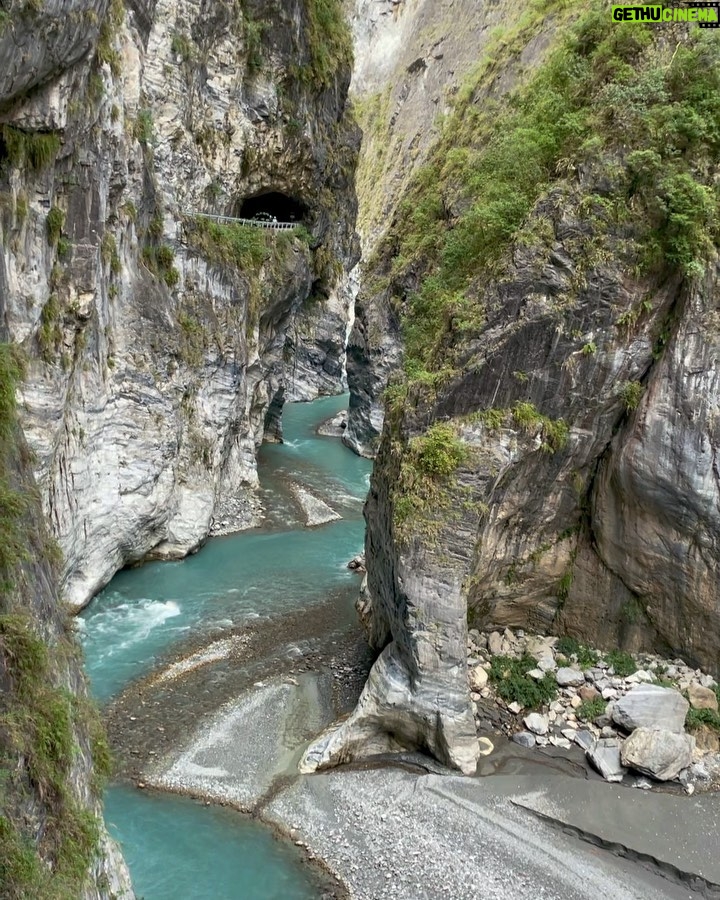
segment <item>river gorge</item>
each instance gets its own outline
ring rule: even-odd
[[[717,792],[720,788],[720,190],[720,49],[716,31],[687,13],[668,23],[618,22],[601,0],[2,0],[0,16],[0,894],[1,900],[118,900],[209,897],[394,899],[714,897],[720,889]]]

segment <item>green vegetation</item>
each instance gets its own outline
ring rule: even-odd
[[[558,641],[556,647],[557,651],[570,659],[574,656],[581,669],[591,668],[596,665],[599,659],[599,653],[569,636],[563,636]]]
[[[29,210],[27,195],[22,191],[17,193],[15,210],[16,214],[17,225],[20,229],[27,218]]]
[[[53,205],[49,211],[46,220],[46,228],[49,243],[53,246],[56,245],[61,235],[65,219],[65,215],[62,210]]]
[[[176,267],[174,266],[175,254],[173,249],[167,245],[159,246],[146,246],[143,250],[142,255],[143,261],[148,268],[155,274],[160,276],[171,289],[175,287],[179,281],[179,273]]]
[[[606,662],[611,666],[618,677],[626,677],[633,674],[639,669],[630,652],[618,650],[613,650],[605,655]]]
[[[180,57],[183,62],[190,62],[194,59],[196,50],[191,38],[181,32],[176,30],[173,34],[171,41],[171,52]]]
[[[425,434],[411,439],[403,455],[400,473],[394,492],[394,524],[398,537],[403,538],[408,524],[422,522],[425,535],[431,535],[438,526],[431,521],[433,517],[447,508],[450,504],[454,482],[454,474],[458,468],[469,456],[468,449],[458,436],[456,429],[451,423],[436,423],[429,428]]]
[[[610,195],[590,205],[599,210],[592,227],[623,229],[625,249],[643,273],[695,275],[702,271],[718,238],[718,188],[711,175],[720,151],[720,46],[711,33],[696,28],[678,41],[665,41],[661,29],[634,23],[612,23],[604,3],[594,0],[573,25],[562,24],[574,11],[567,2],[535,0],[513,34],[500,38],[485,53],[477,72],[460,91],[428,163],[418,172],[380,249],[378,269],[387,272],[402,323],[409,380],[455,364],[457,350],[467,344],[464,336],[479,332],[486,323],[482,284],[500,274],[504,257],[527,225],[538,200],[557,184],[568,192],[579,167],[606,181]],[[499,102],[486,95],[500,66],[512,67],[512,59],[536,34],[546,14],[557,18],[559,39],[540,66]]]
[[[3,125],[1,133],[6,149],[7,158],[11,166],[18,168],[27,167],[38,172],[47,167],[54,161],[61,146],[60,137],[55,132],[39,133],[30,133],[8,125]]]
[[[47,363],[51,363],[56,360],[63,336],[61,324],[61,308],[57,295],[51,294],[41,313],[37,338],[42,359]]]
[[[569,429],[566,423],[561,419],[554,420],[540,413],[530,401],[517,401],[511,410],[504,409],[490,408],[471,414],[467,420],[471,422],[481,422],[489,431],[494,431],[504,427],[516,427],[529,434],[540,435],[541,439],[540,449],[544,452],[553,453],[560,451],[566,446],[569,438]]]
[[[423,475],[435,478],[443,478],[451,475],[467,457],[467,447],[459,439],[453,426],[447,423],[437,423],[430,427],[424,436],[414,439],[412,446],[415,467]]]
[[[117,243],[115,237],[110,231],[106,231],[103,236],[101,244],[101,257],[105,265],[108,265],[112,274],[116,275],[120,273],[121,269],[121,261],[117,249]]]
[[[520,659],[504,656],[496,656],[492,659],[489,677],[500,697],[507,702],[517,702],[524,708],[534,709],[549,703],[557,696],[557,683],[552,673],[546,673],[541,680],[537,681],[528,676],[528,672],[536,668],[537,664],[535,659],[527,654]]]
[[[17,445],[16,389],[24,371],[17,348],[0,343],[0,666],[4,681],[0,699],[0,720],[3,724],[0,745],[0,891],[6,900],[73,900],[82,895],[88,872],[97,851],[98,823],[93,813],[79,804],[73,789],[73,774],[81,744],[97,754],[99,778],[109,770],[109,755],[97,711],[89,700],[71,695],[61,683],[71,683],[63,674],[71,662],[76,665],[77,651],[59,606],[53,618],[43,621],[53,637],[39,633],[26,601],[37,586],[28,582],[27,566],[56,567],[58,560],[57,546],[31,521],[31,504],[40,504],[30,491],[17,489],[10,473],[22,448]],[[42,827],[30,824],[23,810],[32,809]],[[44,578],[55,576],[48,570]]]
[[[133,134],[136,140],[144,147],[150,146],[155,142],[154,125],[152,111],[148,108],[141,108],[138,112],[133,129]]]
[[[345,70],[349,73],[353,60],[352,37],[343,9],[341,0],[304,0],[308,23],[307,32],[310,56],[310,63],[295,73],[305,82],[316,87],[332,87],[339,71]]]
[[[258,270],[268,258],[270,250],[268,240],[272,238],[271,232],[238,223],[219,223],[205,217],[198,217],[185,223],[186,231],[190,245],[211,263],[232,265],[243,271]]]
[[[547,452],[557,452],[566,446],[569,435],[569,428],[562,419],[553,420],[539,413],[532,403],[518,401],[512,411],[513,420],[521,428],[526,431],[541,432],[543,439],[541,449]]]
[[[262,41],[265,29],[264,23],[255,19],[250,13],[245,2],[243,2],[242,30],[247,68],[250,73],[258,72],[262,69],[263,63],[263,50]]]
[[[206,347],[206,331],[201,322],[193,315],[182,311],[178,316],[178,321],[181,331],[180,358],[188,365],[194,368],[199,368],[202,364]]]
[[[637,409],[644,392],[644,387],[639,381],[624,382],[618,389],[618,395],[622,400],[625,406],[626,410],[631,411]]]
[[[27,554],[26,542],[22,524],[22,517],[27,507],[27,498],[14,489],[5,473],[9,451],[14,445],[14,430],[16,426],[16,391],[23,374],[23,364],[17,348],[5,343],[0,343],[0,595],[12,585],[12,570],[25,559]]]
[[[577,718],[581,721],[592,722],[600,716],[604,714],[607,706],[607,702],[601,698],[585,701],[577,708],[576,713]]]
[[[70,791],[72,765],[77,751],[75,728],[85,719],[79,719],[75,699],[63,689],[54,686],[48,646],[34,630],[27,613],[0,614],[0,652],[12,680],[12,691],[4,697],[2,707],[6,738],[4,753],[22,756],[30,784],[49,812],[47,823],[36,849],[23,834],[7,809],[0,816],[0,882],[9,898],[37,897],[41,900],[73,900],[80,894],[97,847],[98,825],[93,814],[79,806]],[[83,712],[99,728],[96,711],[87,702]],[[51,863],[50,868],[42,862],[38,851]],[[22,793],[22,783],[14,787]]]
[[[100,64],[107,64],[115,78],[121,77],[121,70],[122,57],[120,52],[115,45],[118,30],[123,21],[125,13],[123,0],[111,0],[109,7],[99,33],[96,55]]]
[[[696,709],[690,708],[686,716],[685,726],[688,731],[694,731],[706,726],[716,731],[720,732],[720,715],[713,710],[707,709]]]

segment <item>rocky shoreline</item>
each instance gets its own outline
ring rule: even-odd
[[[111,731],[128,779],[147,790],[167,790],[243,811],[262,820],[305,852],[309,863],[328,876],[324,900],[380,900],[434,900],[443,893],[457,900],[475,900],[479,883],[484,897],[588,900],[604,891],[615,899],[644,900],[649,896],[679,900],[689,892],[676,882],[700,877],[713,886],[720,878],[691,859],[675,860],[670,826],[642,844],[643,824],[657,814],[691,832],[692,819],[703,824],[708,812],[691,807],[699,798],[632,792],[640,805],[630,804],[598,780],[589,779],[568,753],[550,743],[538,753],[495,735],[495,750],[480,763],[477,778],[461,777],[417,752],[375,759],[310,777],[297,774],[297,760],[313,735],[354,705],[371,661],[357,627],[341,636],[332,630],[333,603],[323,610],[261,622],[241,635],[219,637],[205,648],[191,644],[142,682],[129,688],[111,709]],[[587,847],[586,841],[609,847],[608,834],[580,815],[590,800],[599,821],[622,819],[613,849],[628,860]],[[635,853],[660,861],[637,866]],[[285,652],[292,644],[301,654]]]
[[[713,676],[688,666],[683,659],[665,659],[653,654],[633,654],[623,651],[601,652],[570,639],[526,634],[522,629],[470,633],[467,642],[468,677],[478,734],[504,735],[524,748],[541,750],[551,747],[567,750],[574,746],[581,748],[590,764],[608,781],[619,782],[647,790],[669,781],[682,786],[687,794],[720,789],[720,718],[717,713],[720,688]]]

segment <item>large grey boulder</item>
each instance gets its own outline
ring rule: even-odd
[[[621,754],[623,764],[660,781],[667,781],[676,778],[681,771],[689,766],[692,762],[695,743],[694,738],[686,734],[679,734],[671,731],[646,728],[637,728],[623,744]]]
[[[531,713],[525,717],[524,722],[527,730],[537,735],[543,735],[547,734],[549,727],[549,722],[548,717],[537,713]]]
[[[585,684],[585,675],[579,670],[567,667],[563,667],[558,669],[556,673],[557,682],[560,687],[577,686]]]
[[[621,760],[621,743],[617,738],[611,739],[599,739],[586,751],[586,755],[595,767],[608,782],[621,782],[627,771]]]
[[[652,685],[643,684],[636,687],[615,703],[612,712],[612,720],[626,730],[631,732],[638,728],[651,728],[670,732],[681,733],[684,729],[685,718],[689,708],[688,702],[675,690]]]

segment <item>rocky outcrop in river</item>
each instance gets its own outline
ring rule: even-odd
[[[319,21],[314,4],[185,0],[78,2],[14,6],[3,22],[2,47],[7,73],[0,96],[2,182],[0,186],[0,284],[9,338],[24,347],[30,361],[22,392],[21,422],[33,452],[45,509],[64,554],[64,590],[71,604],[81,606],[121,567],[149,557],[174,558],[196,549],[219,522],[239,529],[255,521],[256,451],[267,429],[274,437],[283,401],[342,391],[349,298],[345,275],[356,261],[354,171],[359,135],[345,108],[350,68],[350,42],[338,10]],[[258,213],[298,224],[294,231],[244,229],[228,221],[199,218],[198,213],[249,217]]]

